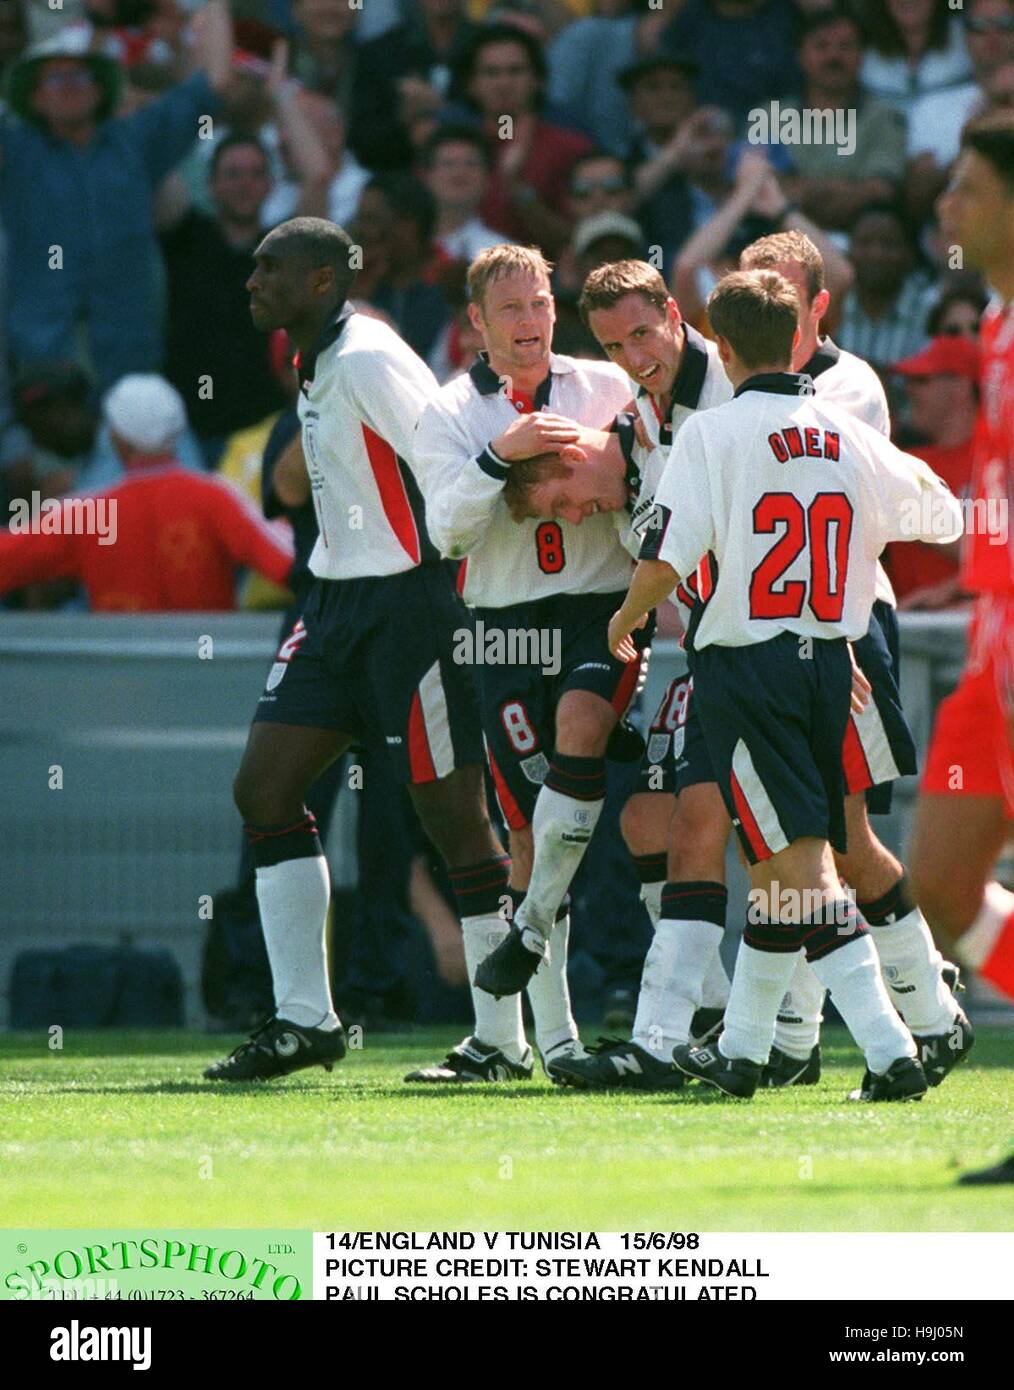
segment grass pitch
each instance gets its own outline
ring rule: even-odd
[[[404,1085],[401,1077],[412,1065],[437,1059],[455,1039],[447,1032],[375,1037],[327,1076],[320,1068],[280,1082],[236,1087],[202,1082],[201,1066],[230,1049],[233,1039],[188,1033],[66,1034],[63,1051],[51,1052],[45,1035],[0,1036],[0,1227],[273,1227],[365,1229],[922,1230],[1008,1231],[1014,1229],[1011,1188],[957,1188],[957,1171],[992,1160],[1014,1140],[1014,1037],[996,1029],[981,1030],[973,1057],[920,1104],[850,1106],[843,1097],[860,1080],[862,1060],[840,1032],[826,1033],[824,1076],[819,1086],[759,1094],[752,1103],[728,1102],[696,1085],[673,1096],[563,1091],[544,1081],[454,1088]]]

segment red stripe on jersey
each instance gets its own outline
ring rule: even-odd
[[[466,581],[468,562],[467,555],[461,562],[458,571],[456,581],[456,590],[459,595],[463,595],[465,587]]]
[[[762,861],[772,857],[772,850],[768,845],[750,808],[744,793],[734,772],[730,770],[730,783],[733,799],[741,826],[757,860]]]
[[[666,422],[666,417],[659,404],[655,396],[649,393],[648,397],[649,402],[660,426]]]
[[[1010,999],[1014,999],[1014,913],[1005,920],[998,937],[989,953],[979,967],[979,974]]]
[[[518,830],[526,827],[529,822],[511,792],[490,751],[487,746],[487,757],[498,801],[509,830]]]
[[[711,566],[712,556],[710,551],[699,564],[697,572],[697,588],[701,601],[705,603],[709,599],[714,587],[712,570]]]
[[[847,792],[849,794],[862,791],[874,785],[874,780],[858,731],[854,718],[850,716],[847,726],[842,751],[842,762]]]
[[[621,718],[625,713],[634,694],[642,660],[639,659],[628,664],[621,675],[611,700],[613,708]]]
[[[408,746],[411,782],[415,785],[435,781],[437,777],[430,749],[419,692],[415,691],[410,708],[408,731]]]
[[[370,463],[385,515],[401,546],[416,564],[420,563],[421,550],[420,539],[408,496],[401,475],[395,449],[363,422],[361,427]]]

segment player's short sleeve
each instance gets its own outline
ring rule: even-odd
[[[881,546],[893,541],[919,540],[930,543],[946,544],[958,540],[963,533],[963,518],[960,505],[948,486],[924,461],[899,449],[887,440],[867,436],[867,444],[872,467],[871,479],[880,529]]]
[[[715,530],[709,473],[700,421],[693,417],[680,430],[671,449],[655,495],[653,525],[646,530],[641,558],[656,558],[669,564],[680,577],[693,573],[701,559],[715,544]],[[653,531],[658,538],[657,546],[647,539]],[[654,553],[645,556],[645,548],[650,546]]]
[[[367,348],[343,356],[341,365],[345,388],[364,422],[387,442],[401,458],[408,460],[412,455],[416,425],[423,411],[438,391],[438,384],[431,370],[406,344],[403,351]]]

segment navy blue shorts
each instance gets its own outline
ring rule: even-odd
[[[917,773],[916,746],[901,705],[898,683],[900,647],[897,616],[892,606],[881,600],[874,604],[869,630],[853,647],[857,663],[871,684],[872,697],[864,713],[850,715],[843,747],[843,760],[847,793],[866,791],[868,813],[884,815],[890,812],[893,782],[900,777]]]
[[[612,704],[619,718],[625,714],[636,692],[640,663],[622,664],[610,654],[607,641],[608,622],[625,599],[625,592],[596,595],[562,595],[506,607],[475,609],[476,655],[487,653],[495,659],[477,661],[474,667],[488,762],[501,812],[509,829],[521,829],[530,823],[538,793],[547,772],[554,748],[556,706],[569,690],[589,690]],[[652,623],[632,635],[639,651],[650,642]]]
[[[652,719],[647,735],[645,752],[638,771],[637,793],[662,792],[677,796],[689,786],[715,781],[704,733],[694,700],[692,675],[684,675],[674,679],[668,686]]]
[[[846,849],[842,749],[851,700],[851,664],[844,639],[815,641],[804,660],[797,635],[785,632],[765,642],[741,647],[709,646],[692,654],[695,699],[716,780],[750,864],[762,862],[803,836],[827,839],[838,852]]]
[[[459,635],[471,627],[468,612],[455,591],[451,574],[443,564],[426,564],[396,575],[333,581],[318,579],[312,586],[299,619],[277,653],[255,715],[255,722],[274,722],[339,730],[361,743],[386,748],[401,779],[414,785],[444,777],[461,765],[482,763],[482,740],[474,687],[468,668],[454,660]]]

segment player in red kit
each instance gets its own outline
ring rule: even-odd
[[[997,296],[985,313],[982,328],[981,410],[973,447],[973,518],[965,531],[961,585],[976,595],[966,663],[959,685],[939,708],[918,803],[911,871],[919,903],[942,943],[954,943],[958,955],[997,988],[1014,999],[1014,895],[992,879],[993,868],[1014,826],[1014,569],[1008,523],[1014,478],[1014,115],[1006,112],[978,119],[966,126],[954,177],[938,206],[948,242],[961,248],[966,264],[980,269]]]

